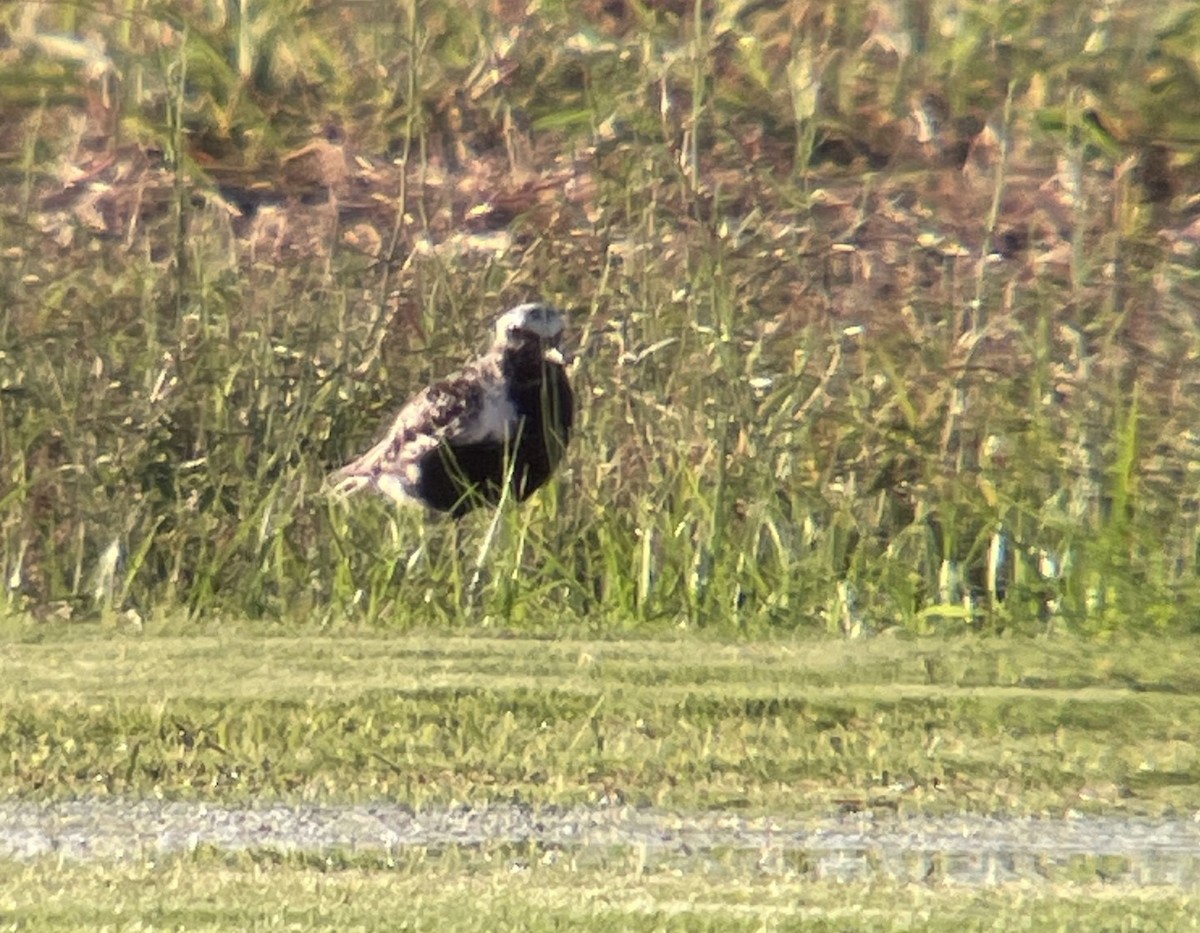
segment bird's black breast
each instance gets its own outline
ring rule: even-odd
[[[419,481],[415,493],[432,508],[460,517],[482,503],[497,504],[508,480],[514,498],[524,500],[545,484],[561,460],[573,425],[574,400],[564,366],[545,359],[539,347],[526,352],[509,351],[501,367],[516,417],[507,444],[501,438],[463,444],[448,442],[425,454],[419,463]]]
[[[521,476],[514,476],[514,491],[519,499],[524,499],[545,484],[562,458],[573,426],[574,400],[564,367],[560,364],[538,358],[535,371],[520,373],[511,382],[510,395],[520,423],[515,452],[515,461]]]

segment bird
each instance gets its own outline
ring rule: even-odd
[[[427,386],[402,406],[382,438],[371,449],[331,474],[327,485],[336,497],[371,489],[402,505],[419,504],[459,519],[480,505],[497,505],[508,491],[518,502],[526,499],[546,483],[562,459],[573,427],[575,403],[561,347],[565,326],[564,313],[547,303],[536,301],[513,306],[495,319],[491,349],[454,373]]]

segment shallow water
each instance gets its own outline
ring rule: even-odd
[[[47,804],[12,802],[0,804],[0,857],[22,860],[47,856],[81,860],[145,858],[207,846],[223,850],[267,849],[286,852],[402,853],[407,847],[512,846],[515,865],[534,852],[542,858],[570,857],[579,862],[632,858],[637,864],[693,870],[746,870],[844,880],[950,881],[981,885],[1018,881],[1091,881],[1200,887],[1200,820],[1078,816],[1071,818],[906,817],[857,814],[813,820],[772,817],[749,818],[723,813],[682,814],[621,806],[535,809],[514,804],[418,811],[398,805],[224,807],[195,803],[107,800]]]

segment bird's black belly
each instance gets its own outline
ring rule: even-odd
[[[419,462],[419,479],[416,491],[418,497],[430,507],[460,517],[481,504],[495,505],[500,501],[506,480],[511,479],[511,492],[518,501],[525,500],[548,481],[561,455],[561,441],[547,438],[545,430],[535,426],[530,418],[522,421],[516,445],[507,445],[491,442],[442,446],[426,454]],[[506,455],[511,448],[512,460]]]
[[[547,482],[561,459],[573,424],[573,397],[562,366],[548,366],[539,358],[531,372],[511,371],[509,396],[518,415],[516,429],[508,444],[495,439],[466,444],[445,443],[424,455],[418,463],[419,478],[415,494],[431,508],[459,517],[481,504],[495,505],[501,498],[506,482],[510,482],[512,495],[519,501],[526,499]]]
[[[416,491],[418,497],[431,508],[460,517],[481,504],[494,504],[499,501],[506,469],[505,446],[491,441],[474,444],[441,446],[424,455],[419,462],[419,479]]]

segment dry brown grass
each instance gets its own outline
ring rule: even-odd
[[[177,603],[195,612],[450,623],[462,619],[458,539],[413,517],[332,514],[311,496],[321,473],[370,436],[397,399],[468,352],[495,307],[539,293],[576,309],[583,430],[562,485],[510,521],[510,542],[488,586],[486,617],[521,627],[575,619],[586,625],[718,623],[740,632],[816,625],[842,631],[971,623],[1040,628],[1064,623],[1092,630],[1192,624],[1197,572],[1195,319],[1195,98],[1185,40],[1200,28],[1187,3],[1152,14],[1123,3],[1088,18],[1050,1],[1016,7],[877,4],[596,5],[584,22],[553,2],[530,14],[503,3],[466,12],[450,4],[317,6],[297,1],[260,7],[242,24],[223,6],[132,4],[119,15],[68,5],[8,10],[3,180],[9,191],[3,319],[0,539],[10,607],[66,616],[129,610],[140,618]]]

